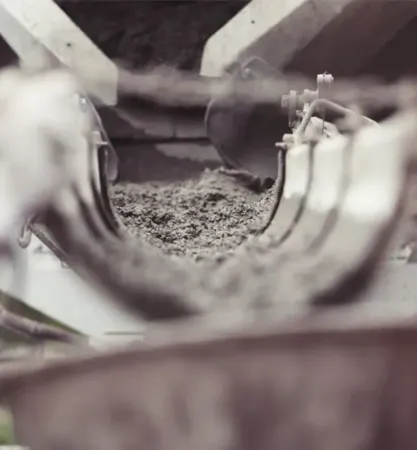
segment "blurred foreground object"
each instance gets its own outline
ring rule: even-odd
[[[36,216],[40,214],[46,206],[54,202],[59,204],[68,203],[65,191],[75,185],[85,192],[86,186],[79,187],[88,176],[90,152],[94,135],[93,128],[95,116],[86,107],[79,84],[73,76],[63,69],[48,71],[36,74],[14,68],[0,71],[0,144],[1,160],[0,205],[2,212],[0,219],[0,245],[9,248],[18,265],[22,264],[26,267],[20,275],[24,277],[11,285],[9,278],[2,270],[1,277],[2,288],[18,298],[23,295],[29,304],[82,333],[93,336],[103,330],[116,331],[119,323],[127,323],[131,330],[138,326],[132,320],[128,320],[112,308],[107,312],[105,304],[100,306],[100,312],[92,323],[77,321],[73,311],[68,318],[69,306],[56,305],[58,297],[72,303],[71,309],[78,306],[86,314],[88,306],[74,304],[74,297],[82,303],[83,293],[79,280],[71,278],[69,271],[64,269],[54,255],[43,255],[33,249],[30,238],[30,230]],[[15,324],[25,333],[45,337],[49,330],[28,322]],[[7,327],[13,318],[5,311],[1,323]],[[23,240],[19,236],[22,224],[30,223]],[[60,335],[56,329],[56,338],[70,340],[70,336],[64,332]],[[95,306],[94,297],[100,298],[96,293],[90,292],[91,303]],[[27,283],[27,292],[21,287]],[[33,257],[28,259],[28,252]],[[54,301],[51,305],[51,296]]]
[[[2,212],[0,220],[0,241],[3,243],[12,237],[16,237],[16,227],[25,222],[45,204],[62,184],[62,178],[67,176],[67,167],[69,163],[69,155],[78,153],[82,150],[90,124],[86,116],[81,114],[77,101],[79,85],[69,73],[64,71],[55,71],[37,75],[29,75],[17,69],[7,69],[0,72],[0,127],[1,171],[0,208]]]

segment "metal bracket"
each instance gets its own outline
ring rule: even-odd
[[[32,237],[32,232],[30,228],[31,222],[32,224],[32,219],[28,219],[22,226],[21,229],[20,234],[17,239],[18,244],[22,249],[26,249],[30,245]]]
[[[333,76],[326,72],[317,76],[317,89],[314,91],[306,89],[300,94],[293,90],[287,95],[282,96],[281,105],[282,108],[288,111],[288,122],[291,129],[294,130],[300,125],[304,114],[311,103],[320,98],[326,98],[326,94],[332,87],[334,80]],[[325,111],[319,111],[322,116]]]
[[[93,143],[96,148],[105,147],[108,165],[107,166],[107,171],[106,175],[109,182],[115,182],[118,176],[118,171],[119,159],[116,152],[104,127],[101,118],[94,105],[88,97],[84,95],[78,94],[78,99],[82,112],[90,112],[95,122],[95,126],[92,137]]]

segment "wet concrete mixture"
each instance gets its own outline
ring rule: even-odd
[[[132,1],[128,0],[108,1],[93,1],[80,0],[73,2],[64,2],[61,6],[65,11],[90,38],[111,58],[126,67],[133,69],[149,68],[161,65],[165,65],[183,70],[198,71],[204,46],[208,38],[221,27],[245,5],[245,0],[225,0],[212,2],[189,0]]]
[[[169,254],[190,256],[196,259],[205,256],[210,256],[235,248],[258,229],[261,222],[267,215],[269,203],[272,203],[273,193],[272,182],[263,183],[244,173],[221,168],[214,170],[207,169],[199,175],[184,181],[168,182],[126,183],[115,185],[111,190],[113,204],[130,232],[136,237],[145,240]]]

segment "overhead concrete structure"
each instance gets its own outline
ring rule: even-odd
[[[80,79],[88,93],[100,102],[106,105],[115,105],[117,101],[117,88],[118,72],[116,66],[71,20],[53,0],[0,0],[0,34],[26,66],[35,65],[46,59],[52,64],[60,63],[69,67]],[[103,80],[105,83],[96,83],[97,79]]]
[[[214,77],[220,76],[236,63],[254,56],[260,57],[277,68],[286,72],[301,72],[313,75],[327,70],[336,76],[349,76],[359,72],[374,55],[395,36],[398,31],[417,15],[417,2],[397,0],[253,0],[209,39],[205,47],[201,67],[201,75]]]

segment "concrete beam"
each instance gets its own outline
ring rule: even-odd
[[[47,59],[52,65],[61,64],[68,66],[79,78],[87,92],[96,100],[106,105],[115,105],[117,101],[117,86],[118,72],[115,65],[70,19],[53,0],[0,0],[0,34],[15,52],[22,62],[28,66],[38,65],[39,61]],[[98,85],[95,80],[105,78],[105,83]]]
[[[328,24],[308,45],[295,55],[285,68],[286,71],[303,72],[315,75],[326,70],[337,76],[351,76],[361,72],[376,54],[400,32],[412,20],[417,16],[417,2],[400,0],[393,1],[387,0],[355,0],[345,8],[343,12]]]
[[[209,39],[205,47],[201,67],[201,74],[205,76],[220,76],[233,64],[253,56],[260,57],[281,70],[316,74],[327,70],[339,76],[353,75],[373,56],[406,24],[417,15],[417,2],[404,1],[374,0],[253,0]]]

